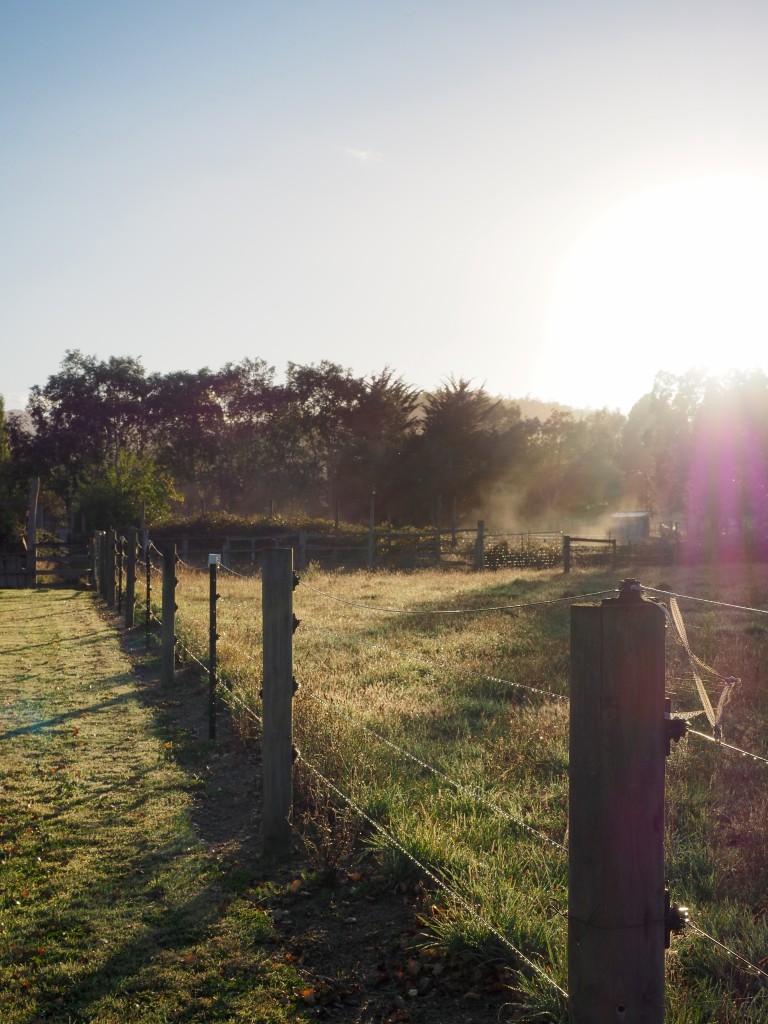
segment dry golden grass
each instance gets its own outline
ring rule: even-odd
[[[439,942],[505,952],[493,928],[532,957],[550,965],[553,979],[565,988],[564,925],[567,857],[554,844],[566,842],[568,736],[568,696],[570,607],[573,600],[594,601],[617,587],[621,573],[501,570],[497,572],[329,573],[310,567],[294,595],[294,609],[301,622],[294,641],[294,670],[301,687],[295,703],[295,735],[303,757],[394,836],[411,857],[430,868],[478,911],[474,914],[437,892],[431,927]],[[756,963],[768,953],[768,766],[693,736],[676,747],[668,763],[667,860],[675,898],[689,903],[700,925]],[[742,677],[725,718],[725,739],[768,758],[768,616],[768,568],[752,567],[632,569],[649,591],[666,591],[753,608],[750,612],[679,599],[693,651],[721,674]],[[670,958],[669,1022],[735,1019],[764,1022],[768,1014],[761,984],[693,933],[677,941]],[[258,715],[261,680],[261,582],[220,573],[219,662],[239,697]],[[183,572],[178,592],[183,640],[202,656],[207,642],[208,575]],[[694,710],[699,706],[688,660],[668,629],[668,683],[678,709]],[[392,870],[407,871],[414,864],[396,848],[386,853]],[[546,1002],[547,984],[534,977],[531,998]],[[721,684],[712,675],[705,680],[714,704]],[[710,731],[703,716],[692,723],[701,733]]]

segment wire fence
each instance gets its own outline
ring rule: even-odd
[[[482,786],[469,785],[375,728],[344,705],[317,692],[304,694],[307,703],[324,707],[327,711],[383,746],[403,762],[411,764],[510,824],[515,829],[560,855],[567,850],[567,835],[563,844],[508,810]],[[381,837],[411,862],[453,902],[461,906],[536,976],[566,999],[568,994],[553,976],[551,964],[526,955],[493,920],[453,889],[440,872],[418,857],[397,836],[310,759],[302,756],[302,762],[334,796],[347,805]],[[301,586],[316,599],[345,608],[407,621],[496,614],[537,612],[614,595],[616,589],[600,590],[543,600],[464,605],[459,607],[408,607],[344,598],[312,585],[305,578]],[[695,653],[679,609],[671,614],[673,642],[683,649],[703,708],[681,714],[691,717],[705,713],[713,730],[713,736],[688,727],[688,734],[757,766],[768,765],[767,757],[722,740],[722,724],[728,702],[721,693],[715,710],[701,679],[701,671],[709,671],[721,685],[730,683],[729,698],[739,677],[716,670]],[[720,612],[737,612],[765,616],[767,609],[647,587],[645,592],[668,600],[674,610],[678,601],[690,602]],[[251,687],[245,688],[230,680],[219,691],[220,698],[234,712],[257,724],[263,724]],[[163,574],[157,562],[163,553],[152,544],[147,547],[143,565],[146,571],[146,625],[161,626],[157,603],[152,600],[152,591]],[[506,678],[503,674],[463,672],[464,679],[479,679],[513,688],[541,701],[566,702],[568,695]],[[366,651],[381,651],[396,659],[412,659],[436,673],[462,674],[460,665],[401,650],[376,640],[365,645]],[[765,969],[692,922],[690,932],[713,946],[755,978],[768,979]],[[195,636],[195,624],[186,621],[182,610],[180,636],[174,641],[180,653],[203,672],[209,672],[198,647],[193,651],[189,637]],[[252,584],[253,576],[222,566],[223,571],[239,585]],[[183,577],[199,575],[199,569],[179,559]],[[245,601],[253,601],[252,593]]]

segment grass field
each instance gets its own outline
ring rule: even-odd
[[[498,958],[523,967],[512,998],[535,1019],[566,1020],[566,932],[569,607],[574,599],[596,600],[619,584],[616,572],[513,572],[324,573],[313,567],[304,573],[293,600],[301,625],[295,636],[295,735],[302,756],[297,765],[297,818],[304,818],[317,865],[334,868],[356,834],[395,876],[426,876],[423,943],[438,951],[469,951],[480,960]],[[691,737],[675,747],[667,765],[667,867],[674,900],[689,905],[695,926],[765,971],[768,960],[768,763],[737,755],[702,738]],[[768,619],[762,614],[679,600],[693,652],[719,673],[742,678],[724,718],[726,742],[768,757]],[[764,1022],[768,1017],[767,981],[693,928],[675,939],[667,958],[668,1021],[674,1024],[735,1021]],[[221,572],[219,614],[221,665],[249,728],[259,714],[261,583]],[[762,568],[632,570],[648,588],[762,609],[768,608],[768,572]],[[204,659],[207,639],[207,575],[182,570],[178,592],[180,632],[184,644]],[[680,711],[700,708],[687,656],[668,629],[668,686]],[[713,703],[720,693],[717,677],[704,675]],[[704,717],[694,720],[694,729],[710,733]]]
[[[291,868],[270,880],[259,866],[252,821],[233,816],[257,783],[243,771],[243,750],[259,754],[261,581],[220,573],[219,651],[243,742],[212,746],[204,737],[206,685],[182,672],[172,695],[157,689],[157,653],[143,657],[141,629],[117,642],[114,619],[100,614],[92,596],[70,591],[0,592],[0,709],[2,713],[3,775],[0,791],[0,1019],[11,1024],[168,1024],[187,1021],[294,1022],[328,1016],[341,1022],[420,1021],[425,1024],[514,1020],[566,1022],[565,987],[569,609],[574,600],[596,601],[619,584],[615,573],[328,573],[309,568],[293,597],[300,626],[295,636],[297,766],[295,820],[305,847]],[[767,764],[694,736],[675,746],[667,764],[667,867],[673,898],[688,905],[696,928],[674,938],[667,959],[668,1021],[677,1024],[768,1020],[765,978],[712,940],[765,970],[768,953]],[[693,652],[721,674],[742,677],[723,718],[726,743],[768,757],[768,620],[768,572],[731,570],[633,570],[645,586],[720,602],[679,601]],[[182,568],[178,590],[180,642],[204,661],[207,638],[208,577]],[[699,706],[688,658],[668,629],[668,687],[681,711]],[[401,953],[382,972],[374,939],[390,922]],[[354,985],[358,951],[372,946],[366,985]],[[457,997],[435,985],[453,971]],[[325,961],[309,963],[322,929]],[[420,919],[411,929],[406,902],[415,899]],[[197,731],[180,725],[180,716],[195,714]],[[720,683],[704,675],[714,704]],[[711,732],[702,716],[692,723],[703,734]],[[723,601],[759,610],[725,608]]]

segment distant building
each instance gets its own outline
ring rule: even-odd
[[[634,543],[646,539],[650,536],[650,513],[646,511],[627,511],[612,514],[610,518],[610,535],[621,545]]]

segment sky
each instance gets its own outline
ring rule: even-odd
[[[330,360],[365,376],[389,367],[414,387],[432,390],[451,376],[470,380],[494,394],[627,412],[660,372],[768,368],[768,5],[761,2],[434,0],[209,0],[0,0],[0,387],[7,409],[23,407],[30,386],[45,384],[70,348],[98,357],[138,355],[148,372],[199,369],[259,357],[277,368]]]

